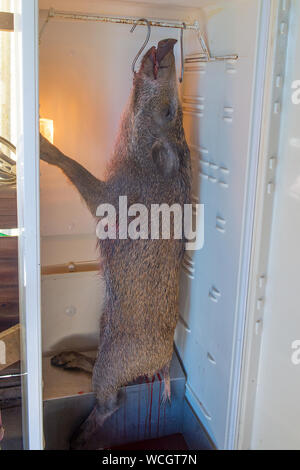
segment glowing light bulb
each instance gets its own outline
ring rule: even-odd
[[[40,131],[42,135],[46,138],[53,144],[54,138],[54,125],[53,120],[42,118],[40,120]]]

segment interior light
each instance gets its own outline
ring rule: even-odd
[[[46,138],[53,144],[54,138],[54,125],[53,120],[42,118],[40,118],[40,131],[42,135]]]

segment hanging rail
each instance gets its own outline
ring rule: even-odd
[[[52,8],[48,12],[48,18],[54,18],[54,17],[71,20],[88,21],[105,22],[112,23],[127,24],[142,25],[147,26],[147,22],[143,20],[131,17],[118,17],[98,15],[92,15],[76,13],[58,11]],[[160,27],[173,28],[180,29],[199,30],[199,26],[198,22],[191,24],[186,23],[186,27],[180,22],[173,22],[161,20],[148,20],[150,25],[154,27]]]
[[[46,26],[52,18],[59,18],[67,20],[84,21],[91,21],[107,23],[123,24],[138,25],[169,28],[184,30],[191,30],[196,32],[199,41],[202,49],[202,51],[197,57],[197,61],[202,61],[207,62],[227,60],[237,60],[239,55],[213,56],[211,54],[207,42],[201,32],[199,24],[196,20],[194,23],[174,22],[162,20],[146,20],[130,17],[118,17],[99,15],[92,15],[69,12],[58,11],[52,8],[49,8],[48,15],[40,32],[40,40]]]

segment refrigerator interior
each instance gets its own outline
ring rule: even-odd
[[[208,42],[211,54],[223,55],[237,54],[239,59],[209,62],[189,61],[185,64],[183,83],[178,84],[183,108],[185,130],[193,161],[193,201],[205,205],[204,247],[200,251],[186,253],[181,274],[180,317],[175,336],[175,344],[186,375],[185,398],[217,448],[228,446],[228,430],[230,421],[232,391],[240,327],[241,306],[240,299],[244,292],[243,276],[244,246],[249,196],[249,176],[253,158],[252,145],[255,134],[254,109],[258,59],[263,44],[259,41],[262,7],[260,0],[207,1],[203,0],[154,0],[150,3],[121,1],[39,0],[40,28],[43,32],[40,41],[40,117],[53,121],[54,144],[83,165],[97,177],[103,178],[112,149],[122,111],[126,103],[132,83],[131,63],[146,36],[146,27],[139,26],[130,34],[131,25],[52,19],[43,27],[50,7],[65,11],[145,18],[155,18],[192,23],[197,20]],[[91,393],[85,377],[79,386],[74,375],[68,375],[67,383],[59,382],[49,366],[49,356],[63,350],[94,351],[97,347],[99,321],[105,290],[101,272],[101,260],[96,248],[95,223],[76,191],[57,168],[41,162],[41,241],[42,281],[42,341],[44,360],[44,389],[47,399],[55,398],[59,384],[64,388],[62,395],[74,395],[76,387]],[[195,31],[184,31],[184,58],[201,53],[201,46]],[[148,48],[167,37],[180,38],[180,30],[152,27]],[[180,73],[180,48],[178,43],[175,50],[179,77]],[[73,264],[80,267],[79,272],[73,272]]]

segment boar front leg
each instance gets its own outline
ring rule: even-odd
[[[40,135],[40,158],[48,163],[59,167],[65,174],[77,189],[84,200],[93,216],[96,216],[96,211],[99,204],[105,199],[106,183],[99,180],[90,173],[81,165],[72,159],[66,156],[56,147],[50,143],[47,139]]]
[[[92,374],[93,368],[95,363],[95,359],[87,356],[80,353],[71,351],[72,352],[63,352],[56,355],[51,358],[51,366],[62,368],[66,370],[74,370],[74,369],[83,371]]]

